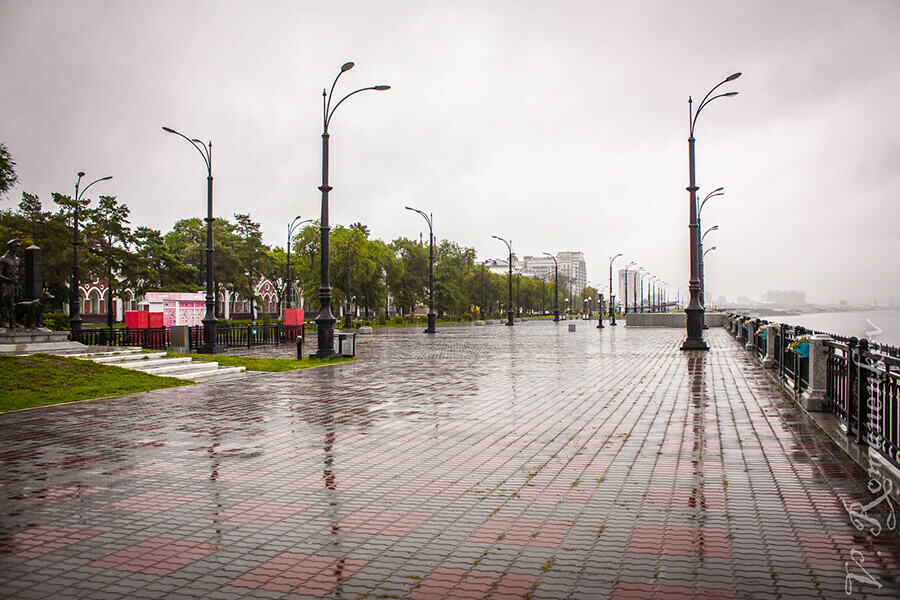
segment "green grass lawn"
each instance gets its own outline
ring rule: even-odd
[[[279,358],[266,358],[201,354],[192,353],[188,354],[167,351],[167,356],[182,357],[189,357],[195,360],[211,362],[217,362],[222,366],[243,366],[249,371],[281,372],[349,362],[358,360],[354,358],[322,359],[316,358],[306,358],[302,360]]]
[[[88,361],[46,354],[36,354],[27,356],[0,356],[0,412],[5,412],[54,404],[121,395],[193,384],[193,382],[166,377],[161,377],[116,367],[103,365]]]

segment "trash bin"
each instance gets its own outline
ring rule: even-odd
[[[336,332],[338,346],[337,353],[345,357],[355,357],[355,342],[356,332]]]
[[[175,325],[171,327],[171,350],[175,352],[184,353],[190,353],[190,328],[185,325]]]

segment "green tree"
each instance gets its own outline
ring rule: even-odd
[[[86,250],[85,262],[88,272],[107,282],[107,325],[111,328],[113,324],[113,298],[117,297],[124,298],[124,286],[119,284],[118,277],[122,277],[125,282],[134,281],[137,268],[136,256],[130,251],[134,241],[128,218],[131,212],[126,205],[120,204],[114,196],[100,196],[96,208],[85,209],[84,245]]]
[[[387,271],[388,287],[396,305],[406,312],[412,312],[415,306],[423,302],[427,296],[428,276],[428,250],[418,243],[402,236],[392,241],[389,247],[393,250],[394,258],[388,266]]]
[[[0,199],[3,199],[12,187],[14,187],[18,180],[15,170],[16,163],[14,161],[5,144],[0,143]]]
[[[468,312],[473,302],[467,291],[467,276],[474,270],[475,249],[462,247],[455,242],[447,240],[442,240],[436,249],[435,268],[435,302],[438,316],[442,316],[446,312],[459,317],[464,313]]]
[[[133,235],[135,250],[135,262],[134,279],[131,283],[137,293],[142,295],[149,291],[195,292],[200,289],[197,284],[198,268],[185,263],[179,254],[169,247],[160,231],[142,226],[136,228]]]

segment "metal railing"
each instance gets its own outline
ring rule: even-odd
[[[846,436],[855,436],[857,443],[867,445],[895,466],[900,468],[900,348],[828,333],[831,339],[823,342],[826,353],[826,372],[824,409],[840,419]],[[759,330],[761,325],[770,325],[767,321],[752,319],[736,314],[726,314],[729,328],[734,332],[749,322],[749,329],[745,329],[745,336],[751,336],[756,346],[754,353],[761,361],[772,359],[771,367],[780,383],[797,398],[809,387],[810,361],[789,347],[803,335],[823,333],[781,323],[766,327],[766,337]],[[774,353],[770,356],[767,349],[767,336],[774,336]]]
[[[307,330],[314,333],[316,324],[302,325],[287,325],[278,323],[268,324],[225,325],[217,327],[216,346],[228,348],[267,345],[293,344],[298,336],[305,336]],[[145,349],[164,350],[171,348],[171,327],[146,329],[118,328],[91,328],[69,332],[69,339],[90,346],[138,346]],[[190,327],[190,350],[196,350],[205,345],[203,326]]]

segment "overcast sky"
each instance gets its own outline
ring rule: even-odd
[[[729,74],[741,70],[743,77],[720,88],[740,95],[716,100],[702,111],[695,131],[699,196],[723,185],[727,195],[710,200],[702,212],[702,227],[721,226],[706,237],[708,294],[759,299],[766,290],[805,289],[808,301],[900,302],[900,207],[900,67],[900,3],[895,0],[653,1],[293,1],[241,2],[0,0],[0,139],[14,156],[20,183],[0,206],[17,204],[23,190],[37,194],[52,210],[51,192],[73,193],[78,170],[86,171],[86,181],[113,174],[88,193],[115,195],[131,209],[131,223],[168,231],[177,219],[206,215],[206,173],[201,157],[186,141],[161,131],[163,124],[213,144],[214,216],[246,212],[262,224],[266,244],[284,246],[289,220],[320,217],[322,95],[346,60],[357,64],[339,79],[336,98],[362,87],[388,83],[390,91],[358,93],[341,106],[331,123],[331,225],[364,222],[378,239],[427,236],[423,218],[402,208],[408,204],[434,214],[435,234],[475,248],[479,259],[505,256],[505,246],[491,235],[512,239],[517,255],[584,251],[591,283],[605,285],[610,255],[620,253],[684,292],[689,279],[688,96],[698,101]]]

